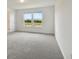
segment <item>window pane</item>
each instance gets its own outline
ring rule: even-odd
[[[32,14],[30,13],[26,13],[28,14],[24,14],[24,20],[32,20]]]
[[[33,13],[33,19],[36,20],[43,20],[43,14],[41,13]]]

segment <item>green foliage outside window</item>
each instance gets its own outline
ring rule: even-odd
[[[32,23],[32,21],[30,20],[25,20],[25,23]]]
[[[42,21],[40,20],[34,20],[34,23],[42,23]]]
[[[32,21],[28,19],[29,20],[24,20],[25,25],[32,25]]]

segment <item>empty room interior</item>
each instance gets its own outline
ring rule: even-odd
[[[72,59],[72,0],[7,0],[7,59]]]

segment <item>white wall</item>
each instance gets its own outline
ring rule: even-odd
[[[7,32],[11,31],[10,30],[10,21],[9,16],[10,18],[9,11],[8,9],[7,12]]]
[[[16,10],[16,30],[21,31],[25,31],[34,32],[47,33],[54,33],[54,7],[52,6],[47,7],[35,8],[28,9]],[[23,14],[29,12],[41,12],[39,11],[43,12],[44,16],[43,24],[42,27],[38,28],[34,27],[27,28],[29,27],[25,27],[25,24],[22,22],[24,22],[23,18]]]
[[[8,27],[7,32],[11,32],[15,31],[15,11],[11,9],[8,8],[7,13],[8,13],[7,16],[7,25],[8,23],[7,29]]]
[[[72,49],[72,1],[70,0],[58,0],[56,1],[55,10],[55,30],[56,38],[60,47],[65,59],[71,59]]]

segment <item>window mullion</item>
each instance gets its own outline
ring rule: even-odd
[[[33,20],[33,12],[32,14],[32,22]]]

